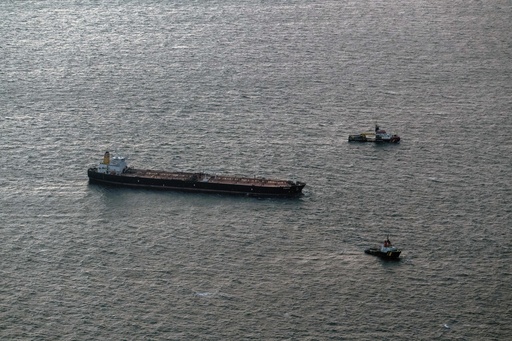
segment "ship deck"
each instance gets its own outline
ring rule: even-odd
[[[266,187],[287,187],[295,184],[293,182],[286,180],[281,180],[261,178],[253,177],[255,178],[237,176],[223,175],[215,175],[203,173],[175,172],[154,170],[136,169],[129,168],[123,175],[123,176],[148,178],[173,180],[192,181],[213,183],[242,185]]]

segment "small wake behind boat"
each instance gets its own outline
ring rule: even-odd
[[[364,253],[376,256],[377,256],[383,259],[392,260],[398,260],[401,253],[401,250],[393,246],[392,245],[388,237],[384,242],[380,248],[376,247],[366,249]]]

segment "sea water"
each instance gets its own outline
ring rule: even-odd
[[[505,340],[512,335],[511,251],[512,107],[512,7],[509,1],[410,1],[201,0],[49,1],[3,1],[0,5],[0,215],[1,221],[0,338],[7,340],[298,340]],[[134,167],[289,179],[307,182],[303,197],[296,200],[266,199],[114,188],[88,184],[87,168],[99,162],[106,149],[123,154]],[[402,137],[400,145],[348,144],[347,135],[372,130],[375,124]],[[402,251],[401,262],[388,263],[363,253],[364,249],[380,243],[388,236]]]

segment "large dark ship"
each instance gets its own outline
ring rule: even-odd
[[[156,189],[227,194],[235,194],[260,197],[296,197],[302,194],[305,183],[297,181],[269,179],[256,177],[252,178],[226,175],[214,175],[205,173],[175,172],[132,168],[128,166],[124,157],[118,156],[111,156],[108,150],[104,155],[103,160],[98,166],[89,168],[88,173],[89,181],[102,184]]]

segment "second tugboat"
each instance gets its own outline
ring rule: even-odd
[[[393,260],[398,260],[401,253],[401,250],[393,246],[392,245],[388,237],[384,242],[380,248],[375,247],[373,248],[369,248],[365,250],[365,253],[372,255],[374,255],[384,259]]]
[[[349,135],[348,140],[350,142],[365,142],[386,143],[396,143],[400,142],[400,137],[395,134],[390,134],[383,130],[377,125],[375,125],[375,132],[365,132],[358,134],[353,135]]]
[[[227,194],[236,194],[260,197],[296,197],[302,195],[302,190],[306,184],[298,181],[243,177],[224,175],[214,175],[203,173],[174,172],[144,169],[136,169],[128,167],[124,157],[116,156],[111,157],[108,151],[104,155],[103,160],[99,165],[88,169],[89,182],[114,185],[170,190],[178,190],[194,192],[205,192]]]

